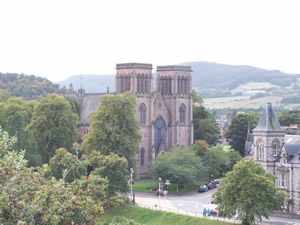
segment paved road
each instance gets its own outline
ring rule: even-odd
[[[164,210],[169,209],[176,212],[176,210],[185,211],[193,213],[189,215],[202,214],[204,206],[206,208],[214,209],[218,205],[211,204],[212,194],[218,189],[214,189],[207,192],[199,193],[195,190],[186,193],[181,195],[167,195],[166,199],[163,197],[161,197],[160,202],[158,196],[148,193],[135,193],[137,203],[146,205],[147,206],[155,208],[160,204],[160,208],[164,208]],[[277,217],[270,217],[270,219],[262,221],[265,224],[280,225],[293,224],[300,224],[300,220],[298,219],[283,218]]]

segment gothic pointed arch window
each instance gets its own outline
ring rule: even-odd
[[[274,156],[278,156],[280,149],[280,143],[278,139],[277,138],[273,140],[272,143],[272,155]]]
[[[140,164],[143,165],[144,165],[145,157],[145,150],[146,149],[142,148],[140,154]]]
[[[140,105],[138,109],[139,122],[142,124],[145,124],[146,122],[146,107],[144,103],[140,104]]]
[[[262,160],[260,161],[264,160],[264,144],[262,140],[260,138],[257,142],[257,160]]]
[[[185,124],[186,122],[186,108],[184,104],[181,104],[180,109],[179,107],[180,121],[181,124]]]

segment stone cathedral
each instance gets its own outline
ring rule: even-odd
[[[157,66],[156,90],[153,89],[153,83],[152,64],[130,63],[116,64],[115,90],[117,94],[129,91],[136,97],[137,107],[136,111],[140,126],[141,141],[140,146],[140,151],[137,155],[137,161],[138,175],[141,177],[146,177],[149,163],[152,160],[158,155],[163,153],[173,146],[188,146],[193,144],[193,128],[192,119],[193,121],[192,106],[193,102],[192,97],[192,78],[191,73],[192,71],[190,66]],[[83,109],[80,118],[79,130],[81,138],[88,132],[89,123],[88,118],[88,114],[97,110],[99,106],[99,100],[103,94],[87,94],[79,90],[83,97]]]

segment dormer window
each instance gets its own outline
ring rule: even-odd
[[[282,165],[284,165],[286,164],[286,154],[284,153],[282,153],[282,161],[281,159]]]

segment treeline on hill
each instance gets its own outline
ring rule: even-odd
[[[57,94],[70,93],[66,88],[60,89],[58,84],[55,84],[45,78],[32,75],[19,74],[15,73],[0,73],[0,89],[4,90],[10,93],[11,96],[20,97],[25,100],[39,100],[43,97],[50,93],[59,93]]]

